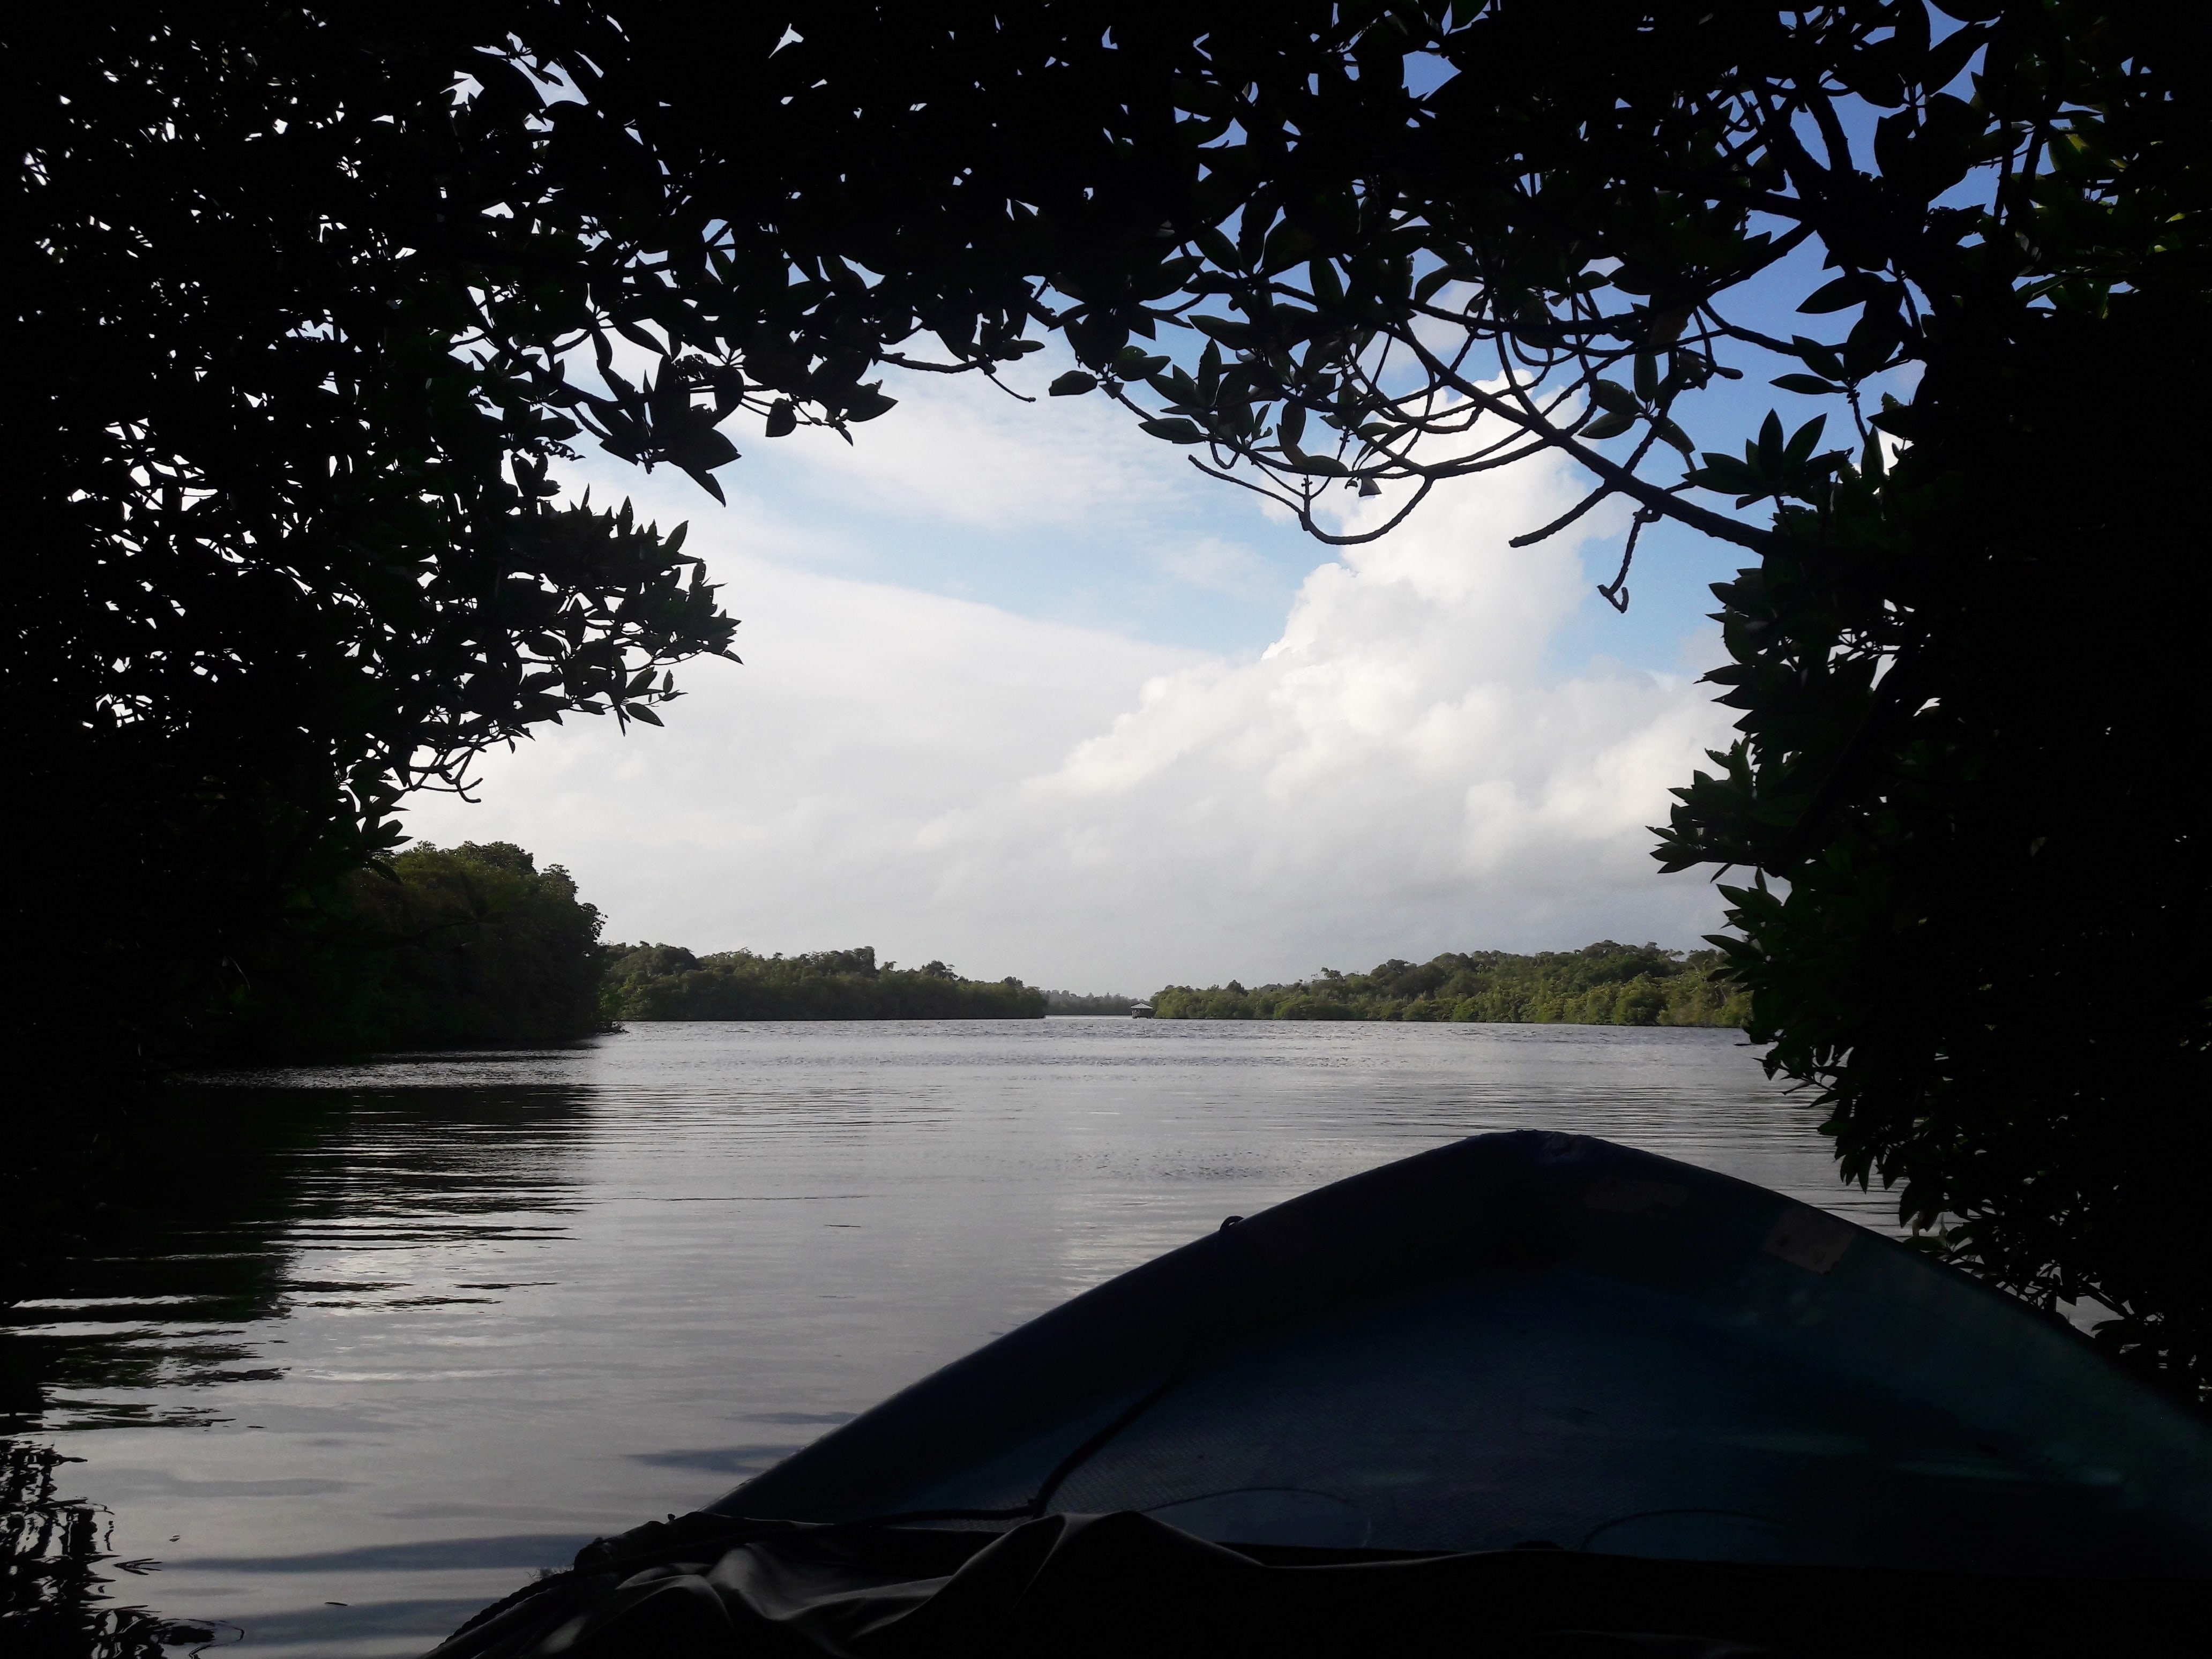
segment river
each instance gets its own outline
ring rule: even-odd
[[[1540,1127],[1595,1134],[1744,1177],[1884,1227],[1888,1200],[1839,1187],[1814,1112],[1784,1097],[1734,1031],[1542,1026],[1261,1024],[1060,1019],[1040,1022],[642,1025],[573,1050],[418,1057],[221,1080],[164,1127],[163,1178],[127,1206],[107,1254],[81,1264],[58,1294],[8,1312],[0,1340],[40,1387],[14,1401],[14,1426],[72,1455],[63,1486],[109,1511],[110,1595],[209,1628],[225,1652],[359,1656],[413,1654],[588,1538],[700,1504],[901,1386],[1085,1288],[1241,1215],[1361,1170],[1477,1132]]]

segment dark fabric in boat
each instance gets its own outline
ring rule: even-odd
[[[434,1650],[430,1659],[682,1659],[747,1656],[795,1659],[981,1659],[984,1655],[1148,1656],[1458,1654],[1535,1659],[1840,1659],[1844,1656],[2202,1653],[2205,1586],[2195,1581],[2036,1578],[1649,1560],[1543,1549],[1414,1558],[1212,1544],[1142,1515],[1050,1516],[999,1534],[880,1528],[763,1528],[698,1514],[592,1546],[572,1572],[541,1583],[488,1613]]]

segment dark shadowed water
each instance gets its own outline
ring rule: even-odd
[[[702,1504],[899,1387],[1070,1296],[1219,1224],[1318,1185],[1474,1132],[1550,1127],[1598,1135],[1729,1172],[1883,1226],[1888,1202],[1838,1187],[1814,1114],[1785,1100],[1735,1032],[1573,1027],[1067,1021],[1004,1023],[644,1026],[574,1051],[436,1057],[279,1074],[215,1090],[170,1126],[165,1179],[124,1218],[115,1254],[82,1267],[66,1292],[6,1316],[17,1373],[46,1379],[15,1422],[76,1457],[63,1484],[112,1511],[113,1595],[199,1622],[251,1654],[412,1654],[590,1537]]]

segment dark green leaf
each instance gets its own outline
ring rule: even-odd
[[[739,452],[725,434],[711,427],[701,426],[684,434],[672,452],[672,456],[687,468],[710,471],[739,459]]]
[[[1784,431],[1778,413],[1771,410],[1763,422],[1756,441],[1754,453],[1760,471],[1767,477],[1778,477],[1782,470],[1785,447]]]
[[[1813,417],[1790,438],[1784,454],[1784,469],[1802,467],[1811,454],[1824,428],[1826,417],[1825,414]]]
[[[1194,421],[1182,417],[1145,419],[1139,422],[1140,428],[1150,434],[1177,444],[1191,444],[1204,441],[1206,434]]]
[[[1886,367],[1902,334],[1894,318],[1870,307],[1865,316],[1853,327],[1847,339],[1844,359],[1850,379],[1863,380]]]
[[[1613,381],[1599,378],[1591,384],[1591,396],[1594,402],[1600,407],[1612,413],[1632,416],[1641,410],[1638,398],[1626,388]]]
[[[1244,267],[1235,245],[1219,228],[1209,228],[1198,233],[1193,240],[1202,254],[1218,269],[1231,272],[1241,271]]]
[[[709,471],[678,461],[677,465],[697,484],[720,503],[726,505],[726,497],[720,483]]]
[[[879,383],[870,383],[854,388],[846,399],[843,413],[848,420],[860,422],[874,420],[895,407],[897,400],[882,393]]]
[[[1862,302],[1862,296],[1859,291],[1859,279],[1854,275],[1848,274],[1833,280],[1814,291],[1796,307],[1800,313],[1818,313],[1837,312]]]
[[[1830,381],[1840,381],[1845,378],[1842,362],[1835,351],[1825,344],[1800,335],[1793,338],[1792,344],[1797,355],[1814,375]]]
[[[1261,260],[1261,270],[1270,274],[1282,270],[1305,259],[1316,246],[1316,239],[1304,229],[1286,219],[1275,226],[1266,238]]]
[[[1700,458],[1705,465],[1691,476],[1699,487],[1727,494],[1739,495],[1761,487],[1759,475],[1741,459],[1724,454],[1708,452]]]
[[[1250,343],[1253,332],[1252,325],[1242,320],[1206,314],[1194,314],[1188,319],[1190,325],[1210,339],[1241,350]]]
[[[1929,49],[1917,72],[1917,77],[1926,91],[1939,92],[1958,76],[1972,57],[1987,41],[1990,33],[1986,27],[1970,26],[1960,28]]]

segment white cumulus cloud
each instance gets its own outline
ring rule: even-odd
[[[981,376],[936,377],[907,374],[885,387],[902,399],[900,410],[855,429],[853,443],[825,429],[802,428],[783,441],[775,458],[804,471],[817,492],[842,500],[858,500],[882,512],[922,514],[953,524],[1012,527],[1043,526],[1096,519],[1115,522],[1154,514],[1164,506],[1205,488],[1193,475],[1161,465],[1162,447],[1103,396],[1022,402]],[[1042,392],[1044,371],[1024,364],[1010,379],[1031,397]]]
[[[1595,666],[1561,676],[1546,653],[1588,591],[1573,535],[1516,551],[1508,538],[1555,516],[1575,498],[1565,470],[1538,462],[1442,489],[1398,532],[1317,565],[1265,652],[1236,658],[1173,649],[884,585],[844,580],[780,565],[759,538],[717,554],[715,521],[696,519],[691,549],[708,555],[740,615],[746,665],[701,665],[665,732],[568,728],[488,763],[483,806],[432,800],[414,814],[416,832],[442,841],[508,837],[571,866],[618,937],[786,951],[868,942],[900,960],[943,956],[966,972],[1079,988],[1148,991],[1168,981],[1258,980],[1449,949],[1572,947],[1601,936],[1688,944],[1718,922],[1717,898],[1699,878],[1657,876],[1647,829],[1728,721],[1690,678]],[[1236,550],[1191,538],[1187,579],[1235,580]],[[1577,530],[1617,532],[1595,514]]]

